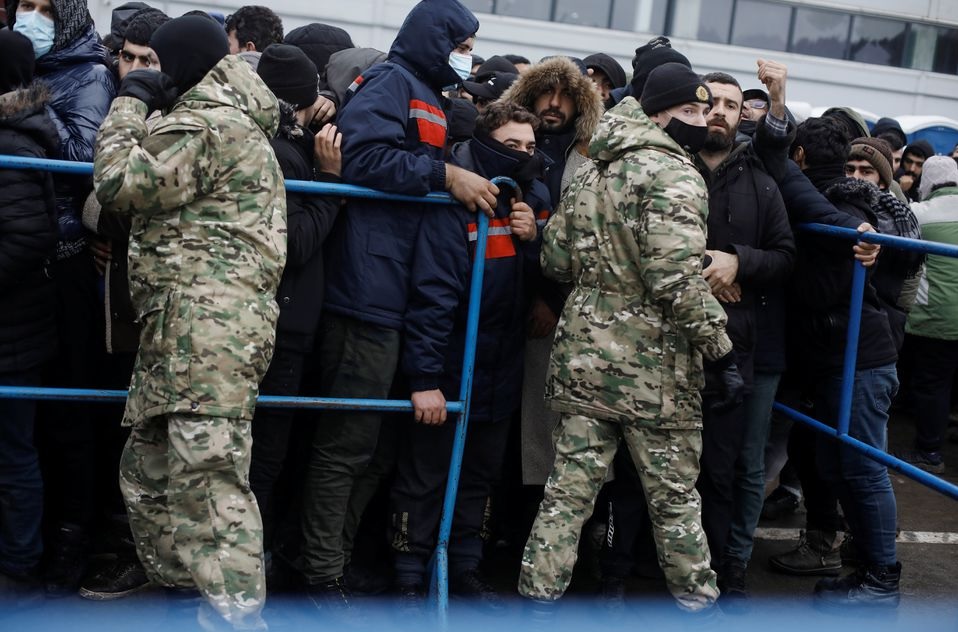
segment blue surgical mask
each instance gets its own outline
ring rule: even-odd
[[[449,56],[449,64],[463,82],[467,79],[471,73],[472,65],[472,56],[467,54],[462,54],[454,52],[451,52]]]
[[[55,31],[55,25],[54,21],[36,11],[17,13],[13,30],[28,38],[32,43],[37,59],[50,51],[54,45]]]

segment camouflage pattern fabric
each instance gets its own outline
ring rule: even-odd
[[[232,623],[255,628],[266,596],[262,544],[262,525],[259,509],[248,483],[252,438],[250,421],[197,415],[173,414],[152,418],[134,426],[123,453],[120,466],[120,481],[138,554],[151,581],[162,586],[199,589],[216,611]]]
[[[725,330],[726,315],[701,275],[706,241],[707,188],[688,155],[663,131],[647,118],[636,100],[628,97],[604,115],[588,149],[592,160],[581,166],[544,231],[541,259],[544,275],[575,286],[559,320],[545,396],[553,410],[663,429],[701,429],[702,356],[713,361],[733,349]]]
[[[263,628],[259,614],[265,599],[261,518],[247,481],[251,443],[250,426],[260,382],[271,360],[278,312],[275,297],[286,256],[285,191],[280,168],[268,141],[278,129],[279,109],[275,97],[244,61],[229,55],[175,102],[170,112],[147,131],[145,104],[128,96],[116,99],[98,135],[94,165],[95,195],[106,210],[132,215],[128,262],[131,294],[143,330],[123,422],[134,427],[122,458],[121,484],[142,561],[157,584],[199,588],[218,613],[235,626]]]
[[[276,99],[247,63],[228,55],[194,87],[182,96],[148,134],[145,104],[128,96],[116,99],[98,135],[94,165],[96,196],[106,210],[131,214],[132,226],[128,259],[131,295],[143,328],[124,423],[175,412],[251,420],[259,383],[271,361],[278,308],[274,300],[286,255],[285,192],[281,171],[268,141],[277,131],[279,111]]]
[[[701,500],[695,488],[702,448],[701,433],[694,430],[660,430],[633,424],[623,424],[564,413],[554,433],[557,455],[537,517],[523,554],[518,590],[523,596],[539,600],[556,600],[562,596],[570,583],[576,559],[580,533],[584,522],[592,513],[596,496],[605,480],[620,440],[624,440],[637,467],[646,497],[660,564],[666,576],[667,586],[681,608],[692,612],[708,607],[717,600],[716,574],[711,570],[708,544],[701,525]]]

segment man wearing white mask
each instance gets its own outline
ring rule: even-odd
[[[30,39],[36,56],[36,75],[50,92],[49,112],[58,133],[58,159],[92,163],[97,130],[106,115],[116,92],[114,75],[110,68],[108,53],[100,43],[85,0],[7,0],[8,27]],[[51,560],[44,577],[48,592],[65,592],[75,590],[84,571],[88,532],[93,516],[95,484],[95,409],[83,403],[64,403],[45,407],[37,427],[42,439],[48,494],[46,518],[55,528],[55,536],[50,540]],[[58,296],[56,317],[60,351],[52,363],[48,382],[63,387],[96,387],[96,371],[89,370],[105,344],[90,333],[99,330],[97,275],[81,221],[83,203],[93,186],[88,178],[54,174],[54,183],[58,221],[58,239],[52,272]]]
[[[325,303],[319,351],[321,394],[330,397],[386,398],[401,363],[418,422],[437,425],[446,419],[446,402],[439,387],[444,370],[444,353],[467,274],[468,252],[464,246],[466,229],[456,217],[457,208],[351,199],[328,240]],[[456,0],[423,0],[411,10],[393,43],[386,62],[367,69],[349,88],[337,124],[342,134],[343,180],[413,197],[446,190],[469,209],[491,214],[499,190],[485,178],[444,162],[447,129],[440,91],[463,80],[470,69],[456,55],[468,57],[479,23],[473,14]],[[314,435],[304,495],[303,522],[303,568],[311,600],[329,616],[350,619],[355,615],[343,577],[354,523],[346,514],[363,510],[350,497],[364,494],[357,483],[369,468],[379,440],[380,413],[332,411],[322,415]]]

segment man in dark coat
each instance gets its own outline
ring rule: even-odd
[[[11,386],[40,386],[42,366],[55,352],[55,289],[47,271],[56,246],[55,208],[52,177],[47,172],[0,169],[0,294],[3,306],[0,310],[0,384]],[[42,481],[33,436],[36,402],[31,400],[0,399],[0,525],[0,592],[13,596],[9,608],[28,598],[36,586],[42,549],[41,524],[43,505]],[[48,158],[57,152],[56,130],[45,111],[50,94],[41,83],[33,81],[34,55],[29,39],[2,28],[0,40],[0,153],[28,158]]]
[[[322,395],[334,397],[386,398],[400,366],[408,382],[417,422],[438,423],[446,419],[446,401],[440,389],[445,349],[468,268],[467,250],[448,246],[463,241],[465,231],[452,208],[363,200],[350,201],[330,236],[320,356]],[[423,0],[411,10],[391,47],[387,62],[371,67],[352,83],[337,123],[343,135],[343,176],[348,182],[413,196],[446,190],[470,209],[491,213],[499,190],[484,178],[443,161],[447,127],[439,91],[462,80],[450,62],[457,49],[470,49],[479,23],[469,10],[455,0]],[[376,451],[382,415],[375,412],[330,412],[322,416],[313,439],[303,504],[303,567],[312,601],[332,615],[353,616],[344,580],[344,530],[350,497]]]
[[[47,110],[57,129],[58,151],[51,157],[80,162],[92,162],[96,135],[116,92],[108,51],[101,45],[85,0],[7,0],[8,18],[13,29],[30,37],[36,54],[36,74],[51,92]],[[95,475],[96,409],[85,403],[60,403],[41,406],[38,432],[44,452],[48,499],[45,520],[54,532],[50,562],[45,572],[49,592],[74,592],[85,570],[88,534],[94,515],[97,488]],[[87,388],[104,386],[99,381],[100,371],[93,369],[103,354],[101,309],[95,267],[81,220],[83,204],[92,187],[89,176],[56,174],[53,179],[56,192],[58,239],[55,260],[51,268],[57,291],[56,321],[60,342],[58,355],[47,369],[51,386]]]
[[[297,396],[300,392],[306,355],[312,350],[319,325],[323,299],[324,277],[323,243],[330,232],[339,210],[339,200],[334,197],[287,192],[287,262],[280,282],[277,300],[280,310],[277,326],[276,347],[269,369],[260,385],[261,393],[268,395]],[[257,72],[280,101],[281,113],[279,134],[270,141],[286,179],[339,183],[341,170],[340,136],[335,126],[327,124],[319,134],[313,134],[307,126],[320,106],[316,80],[316,67],[303,51],[291,44],[272,44],[263,52]],[[250,483],[263,517],[265,547],[269,550],[275,529],[274,487],[286,459],[294,413],[293,409],[258,408],[253,421],[253,444]]]

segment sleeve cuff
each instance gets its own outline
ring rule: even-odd
[[[774,136],[781,137],[787,136],[788,130],[788,124],[787,120],[783,120],[776,117],[770,112],[768,112],[765,117],[765,126],[769,133]]]
[[[444,161],[433,161],[433,165],[430,177],[430,189],[433,191],[437,191],[441,192],[446,190],[446,165]]]
[[[440,374],[422,374],[418,375],[407,376],[411,392],[421,392],[439,389],[439,384],[441,376]]]

